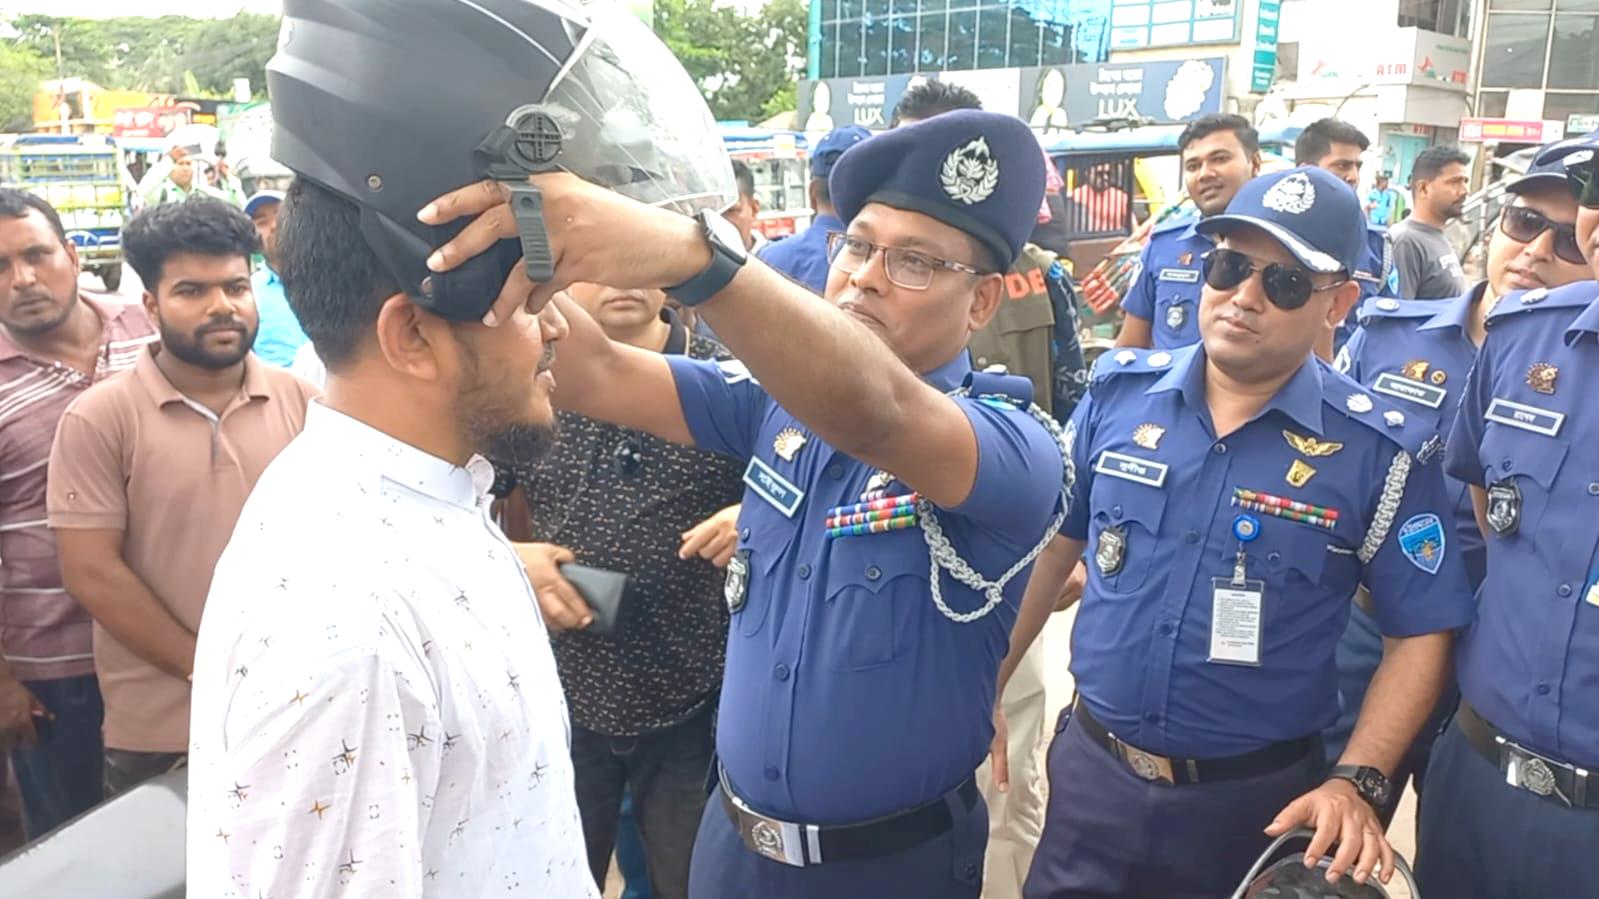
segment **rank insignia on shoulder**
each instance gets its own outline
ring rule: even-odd
[[[1295,450],[1303,455],[1311,457],[1321,457],[1330,456],[1344,449],[1344,444],[1332,441],[1322,441],[1313,437],[1300,435],[1284,429],[1283,435],[1287,441]]]
[[[1385,424],[1390,427],[1402,427],[1405,421],[1403,413],[1396,410],[1389,410],[1384,413]]]
[[[1427,360],[1417,360],[1408,361],[1401,369],[1403,376],[1411,380],[1420,381],[1424,380],[1430,368],[1430,364]]]
[[[1133,432],[1132,438],[1135,444],[1143,448],[1151,450],[1158,449],[1158,445],[1166,430],[1163,426],[1153,423],[1145,423],[1136,427]]]
[[[792,462],[798,452],[806,443],[807,439],[804,433],[795,428],[790,427],[782,430],[775,436],[773,447],[778,456],[788,462]]]
[[[1118,365],[1126,365],[1131,363],[1136,359],[1137,353],[1130,349],[1124,349],[1117,352],[1113,358]]]
[[[749,565],[749,550],[742,550],[730,559],[727,567],[724,588],[724,598],[730,613],[736,613],[742,609],[747,600]]]
[[[1442,369],[1434,369],[1431,373],[1429,379],[1433,385],[1441,386],[1447,381],[1447,372]]]
[[[1097,567],[1102,576],[1111,576],[1116,574],[1123,568],[1127,543],[1127,530],[1125,526],[1106,526],[1099,530],[1094,559]]]
[[[1485,520],[1497,536],[1510,536],[1518,530],[1522,504],[1522,498],[1518,487],[1512,477],[1488,485]]]
[[[1441,566],[1446,548],[1446,538],[1441,519],[1436,514],[1425,513],[1412,516],[1399,529],[1397,538],[1401,551],[1415,566],[1429,574],[1436,574]]]
[[[1559,371],[1557,367],[1549,363],[1539,362],[1532,365],[1529,369],[1526,376],[1526,383],[1534,390],[1542,394],[1551,395],[1555,393],[1556,382]]]
[[[1363,414],[1371,411],[1373,407],[1373,403],[1370,397],[1364,394],[1354,394],[1347,398],[1345,404],[1347,409],[1352,412],[1358,414]]]
[[[1520,302],[1525,305],[1533,305],[1538,303],[1545,299],[1549,293],[1548,288],[1536,288],[1521,294]]]
[[[1149,356],[1146,361],[1152,367],[1164,367],[1170,364],[1173,358],[1170,353],[1163,351],[1157,351]]]
[[[1292,463],[1286,475],[1286,481],[1292,486],[1298,488],[1303,487],[1317,473],[1315,469],[1303,461],[1295,459]]]
[[[1398,300],[1391,298],[1382,298],[1377,301],[1376,307],[1381,310],[1390,312],[1398,310],[1401,305]]]

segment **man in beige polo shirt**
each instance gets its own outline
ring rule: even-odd
[[[183,763],[187,749],[190,689],[196,634],[214,569],[246,499],[267,463],[301,430],[313,388],[286,372],[261,364],[250,351],[258,326],[248,263],[259,242],[252,223],[242,212],[221,201],[197,199],[189,203],[158,206],[136,218],[123,230],[124,251],[146,287],[142,303],[159,328],[161,343],[142,352],[132,371],[89,390],[65,411],[52,451],[47,501],[50,526],[56,533],[65,587],[95,618],[95,660],[105,704],[106,792],[112,796]]]

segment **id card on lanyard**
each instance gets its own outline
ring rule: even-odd
[[[1259,520],[1251,515],[1239,515],[1233,523],[1233,531],[1239,542],[1232,577],[1212,577],[1212,612],[1208,661],[1213,663],[1257,667],[1261,665],[1261,646],[1263,623],[1264,581],[1246,578],[1246,546],[1258,536],[1260,528]]]

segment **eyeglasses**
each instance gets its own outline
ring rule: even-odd
[[[1234,250],[1219,248],[1206,253],[1202,258],[1202,268],[1206,284],[1216,290],[1231,290],[1241,285],[1255,273],[1260,272],[1265,295],[1268,300],[1280,309],[1291,311],[1303,307],[1315,293],[1336,289],[1349,281],[1346,279],[1319,287],[1314,286],[1309,272],[1296,266],[1277,263],[1257,265],[1252,257]]]
[[[1535,241],[1546,231],[1553,231],[1553,250],[1556,256],[1565,261],[1579,265],[1586,265],[1576,235],[1574,225],[1554,222],[1542,213],[1528,207],[1510,206],[1501,211],[1500,230],[1508,237],[1520,243],[1529,244]]]
[[[1599,170],[1599,162],[1591,162],[1566,168],[1567,182],[1573,196],[1581,206],[1591,209],[1599,209],[1599,177],[1595,177]]]
[[[834,268],[849,274],[857,273],[867,265],[875,252],[882,251],[887,276],[890,282],[902,288],[910,290],[926,290],[939,270],[946,269],[981,276],[985,273],[973,267],[936,257],[911,249],[881,246],[840,232],[829,232],[827,250],[829,262]]]

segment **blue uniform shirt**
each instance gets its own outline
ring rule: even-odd
[[[1005,655],[1028,572],[1009,581],[1002,604],[974,623],[954,623],[937,610],[930,595],[930,556],[920,529],[828,539],[824,520],[830,508],[858,502],[876,471],[826,445],[776,403],[737,363],[712,364],[673,356],[668,359],[696,446],[751,461],[746,481],[769,485],[747,490],[740,519],[739,552],[748,565],[746,602],[731,617],[716,748],[728,781],[758,812],[804,823],[857,823],[931,801],[971,776],[989,751],[998,665]],[[979,471],[967,502],[938,516],[955,549],[985,578],[996,579],[1036,546],[1058,508],[1063,469],[1059,446],[1026,412],[996,400],[956,399],[973,425],[979,448]],[[940,572],[942,596],[957,614],[980,608],[984,597]],[[965,353],[924,377],[939,390],[953,390],[972,372]],[[1026,394],[1026,379],[979,375]],[[910,492],[894,481],[890,493]]]
[[[845,231],[845,224],[834,215],[821,214],[817,216],[809,227],[798,233],[766,245],[756,255],[764,262],[820,295],[824,293],[830,265],[826,253],[827,233]]]
[[[1140,256],[1140,270],[1122,301],[1122,306],[1127,313],[1150,321],[1154,349],[1170,349],[1197,343],[1200,338],[1197,316],[1203,282],[1201,268],[1203,255],[1216,246],[1211,240],[1195,231],[1199,218],[1190,216],[1173,219],[1156,227]]]
[[[283,283],[269,267],[264,266],[252,276],[252,287],[257,307],[259,326],[253,350],[261,360],[273,366],[286,369],[291,366],[298,351],[308,340],[287,300]]]
[[[1358,309],[1361,325],[1340,353],[1335,367],[1371,390],[1389,397],[1404,414],[1417,418],[1442,436],[1451,433],[1462,390],[1478,352],[1469,335],[1469,323],[1486,285],[1480,282],[1464,295],[1447,301],[1371,298]],[[1473,588],[1481,583],[1484,575],[1486,549],[1474,515],[1468,484],[1450,476],[1445,481],[1454,505],[1454,532]]]
[[[1087,542],[1088,582],[1074,628],[1070,666],[1081,698],[1106,727],[1137,747],[1166,756],[1220,758],[1317,733],[1336,719],[1339,706],[1334,651],[1359,582],[1370,587],[1383,633],[1397,637],[1454,629],[1471,620],[1471,593],[1445,524],[1451,508],[1437,460],[1438,441],[1419,416],[1390,424],[1393,407],[1317,360],[1307,361],[1258,416],[1225,438],[1217,439],[1205,399],[1205,358],[1202,344],[1172,352],[1117,350],[1100,357],[1090,392],[1075,414],[1072,459],[1075,483],[1064,535]],[[1252,511],[1259,531],[1245,552],[1245,576],[1263,582],[1260,667],[1209,662],[1214,578],[1231,578],[1241,543],[1233,528],[1245,510],[1231,504],[1239,488],[1336,511],[1332,528]],[[1393,515],[1378,514],[1394,468],[1410,462]],[[1298,488],[1287,481],[1299,464],[1314,470]],[[1107,574],[1105,560],[1120,562]]]
[[[1357,274],[1357,282],[1360,289],[1360,300],[1343,323],[1338,326],[1335,336],[1335,350],[1341,350],[1359,326],[1363,305],[1370,298],[1380,296],[1397,296],[1397,282],[1391,262],[1391,251],[1386,228],[1367,223],[1367,236],[1370,251]]]
[[[1451,475],[1489,491],[1488,573],[1480,592],[1478,622],[1461,638],[1456,659],[1462,693],[1482,716],[1530,749],[1577,764],[1599,767],[1599,595],[1591,593],[1599,544],[1599,419],[1593,399],[1599,391],[1599,284],[1588,282],[1510,295],[1500,301],[1488,318],[1488,336],[1467,383],[1448,447],[1446,465]]]

